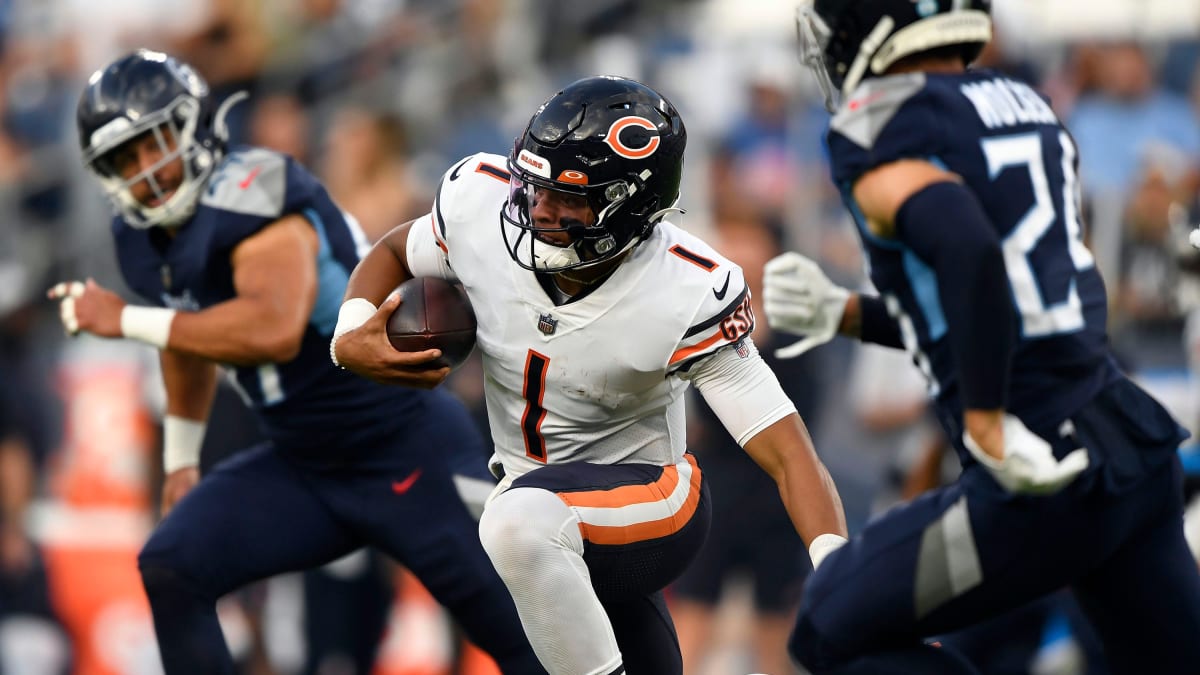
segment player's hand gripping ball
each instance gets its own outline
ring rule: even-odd
[[[387,336],[393,347],[399,351],[408,352],[436,349],[441,350],[442,356],[430,364],[430,368],[457,367],[468,357],[476,342],[476,319],[472,308],[463,291],[446,281],[435,277],[417,277],[404,282],[398,289],[402,301],[387,321]]]

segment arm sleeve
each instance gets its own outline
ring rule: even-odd
[[[1005,407],[1012,356],[1016,341],[1017,325],[999,238],[974,194],[957,182],[939,182],[922,189],[907,200],[897,212],[896,222],[898,238],[932,267],[938,281],[938,292],[948,326],[946,337],[959,375],[962,402],[966,408],[992,409]]]
[[[859,298],[860,320],[861,318],[860,337],[861,341],[898,349],[904,347],[899,325],[889,313],[884,300],[876,296],[869,296],[860,294]]]
[[[796,408],[783,390],[773,372],[762,359],[750,337],[746,336],[737,345],[721,349],[695,363],[687,375],[726,429],[736,441],[741,446],[771,424],[795,412]]]

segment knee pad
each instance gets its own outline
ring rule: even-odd
[[[481,543],[502,578],[509,579],[509,572],[528,571],[531,562],[552,556],[559,557],[564,550],[583,556],[583,542],[578,519],[570,508],[554,493],[544,489],[523,487],[510,489],[492,499],[480,519],[479,530]]]

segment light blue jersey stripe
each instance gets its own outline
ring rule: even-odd
[[[314,226],[318,234],[320,244],[317,258],[318,268],[318,289],[316,301],[309,321],[322,335],[331,335],[335,327],[341,303],[348,281],[349,273],[334,257],[328,238],[325,225],[319,214],[314,209],[306,209],[303,214]]]

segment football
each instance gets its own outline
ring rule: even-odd
[[[387,321],[387,335],[392,346],[399,351],[410,352],[436,348],[442,350],[442,356],[431,366],[437,368],[448,366],[454,369],[468,357],[476,342],[476,318],[464,291],[446,281],[435,277],[417,277],[404,282],[398,288],[402,301]]]

